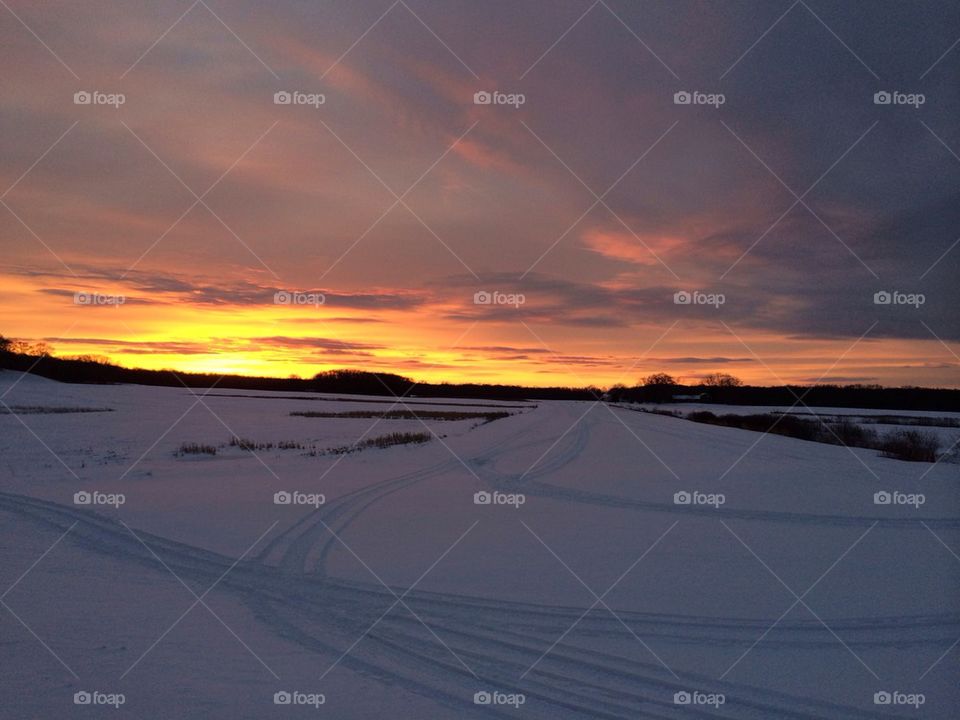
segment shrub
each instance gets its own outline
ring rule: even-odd
[[[844,419],[839,421],[825,424],[826,429],[824,441],[850,446],[876,448],[878,441],[878,436],[876,432],[849,420]]]
[[[880,440],[878,448],[883,456],[901,460],[927,462],[936,462],[940,444],[939,438],[929,431],[901,430],[887,434]]]
[[[175,454],[179,456],[190,454],[199,454],[216,455],[218,449],[212,445],[196,443],[188,443],[184,442],[179,448]]]
[[[259,442],[234,436],[229,440],[229,445],[246,451],[267,450],[274,448],[274,443],[270,442]]]

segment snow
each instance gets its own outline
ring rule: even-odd
[[[174,454],[184,441],[224,445],[231,436],[333,447],[391,432],[427,432],[420,421],[291,417],[291,410],[386,411],[391,404],[291,399],[289,393],[214,390],[208,396],[181,388],[68,385],[0,371],[0,397],[7,406],[111,407],[112,412],[0,415],[0,589],[4,594],[0,718],[83,717],[98,711],[121,717],[257,718],[311,713],[339,718],[590,718],[682,717],[777,718],[955,717],[960,629],[960,471],[955,463],[909,463],[881,458],[875,451],[826,445],[618,409],[599,402],[537,402],[498,421],[426,421],[433,441],[333,457],[275,449],[253,453],[223,446],[215,456]],[[125,694],[120,709],[74,706],[73,694],[83,690]],[[320,708],[274,706],[274,692],[323,693]],[[73,505],[74,492],[123,493],[120,507]],[[323,493],[320,507],[274,504],[274,492]],[[525,694],[522,706],[473,704],[477,691]],[[723,693],[723,705],[674,705],[675,692]],[[923,706],[873,704],[879,691],[923,694]],[[920,506],[873,503],[877,491],[924,495]],[[724,498],[717,506],[674,503],[682,490]],[[477,491],[522,497],[522,504],[474,504]],[[414,409],[450,409],[446,398]]]

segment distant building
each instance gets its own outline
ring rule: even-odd
[[[678,402],[696,402],[705,401],[708,397],[706,393],[701,393],[699,394],[677,394],[672,396],[672,400]]]

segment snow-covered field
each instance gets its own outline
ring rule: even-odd
[[[875,451],[824,445],[579,402],[530,402],[494,422],[296,417],[290,411],[387,411],[392,404],[229,390],[67,385],[0,371],[0,399],[17,414],[0,414],[0,718],[130,717],[135,718],[679,718],[955,718],[960,704],[960,465],[903,462],[879,457]],[[431,432],[431,442],[336,455],[275,447],[284,442],[322,450],[394,432]],[[488,401],[414,399],[411,410],[491,412]],[[233,435],[275,446],[253,453],[226,444]],[[97,500],[124,500],[119,506],[74,504],[77,492],[99,493]],[[175,454],[184,442],[215,446],[217,455]],[[110,412],[43,413],[37,407],[110,408]],[[278,491],[315,504],[276,504]],[[74,705],[77,692],[95,693],[91,705]]]

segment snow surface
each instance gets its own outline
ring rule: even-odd
[[[868,450],[825,445],[614,408],[598,402],[535,402],[502,421],[426,421],[432,442],[340,456],[311,456],[300,450],[244,451],[224,446],[216,456],[175,455],[182,442],[224,445],[231,436],[331,447],[392,432],[427,431],[418,420],[291,418],[290,411],[388,410],[391,404],[296,399],[289,393],[63,384],[0,371],[0,398],[6,406],[110,407],[113,412],[0,415],[0,660],[0,717],[264,718],[269,717],[398,718],[797,718],[956,717],[960,660],[960,465],[896,462]],[[74,692],[124,693],[120,709],[73,705]],[[123,493],[121,507],[74,505],[74,492]],[[320,707],[274,705],[274,692],[323,693]],[[274,504],[274,492],[323,493],[320,507]],[[474,704],[478,691],[524,694],[523,706]],[[675,692],[723,693],[723,705],[675,705]],[[924,705],[875,705],[875,692],[922,693]],[[877,491],[923,494],[921,506],[874,504]],[[523,505],[474,504],[478,491],[523,494]],[[674,504],[680,490],[725,496],[720,506]],[[461,410],[445,399],[411,409]]]

